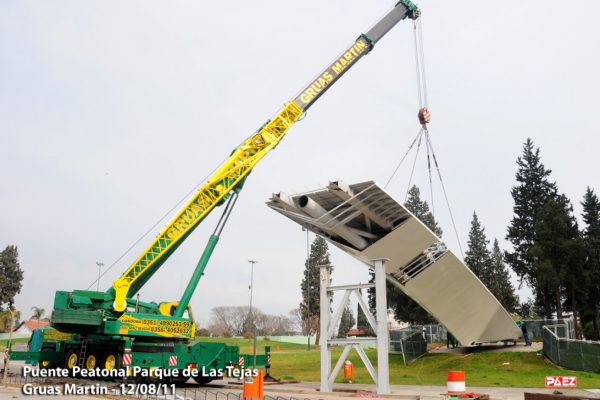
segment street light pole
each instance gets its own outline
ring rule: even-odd
[[[99,270],[98,274],[97,287],[97,291],[99,291],[99,286],[101,275],[101,269],[105,264],[101,262],[96,262],[96,266],[97,265]]]
[[[248,260],[249,263],[251,263],[251,277],[249,289],[250,289],[250,308],[249,313],[253,331],[253,367],[256,367],[257,350],[256,348],[257,344],[256,331],[256,326],[254,322],[254,318],[252,310],[253,285],[253,268],[255,263],[259,262],[255,260]]]
[[[309,230],[303,227],[302,230],[306,232],[306,260],[307,266],[306,264],[307,276],[307,317],[308,325],[307,350],[310,351],[310,339],[312,328],[311,320],[310,315],[310,275],[311,271],[310,267],[309,236]]]

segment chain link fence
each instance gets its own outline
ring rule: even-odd
[[[426,342],[429,343],[434,343],[445,342],[447,338],[447,330],[445,326],[438,324],[432,324],[428,325],[419,326],[424,333]]]
[[[390,331],[390,353],[403,355],[404,364],[406,365],[427,353],[427,343],[423,336],[423,331],[420,329],[409,328],[405,329]]]
[[[544,325],[542,329],[543,341],[543,354],[554,363],[563,367],[575,370],[588,371],[600,373],[600,342],[596,342],[576,340],[568,338],[569,334],[569,326],[566,324],[556,324],[554,325]]]
[[[574,339],[575,338],[574,327],[574,323],[572,319],[561,319],[557,320],[547,319],[542,319],[538,320],[525,320],[519,321],[525,324],[530,340],[543,340],[543,327],[549,325],[556,326],[554,325],[559,325],[563,326],[561,329],[561,334],[559,337]]]
[[[424,338],[427,343],[434,343],[445,342],[447,338],[447,331],[446,327],[440,324],[432,324],[428,325],[414,325],[407,328],[390,330],[390,334],[392,335],[392,332],[412,332],[417,331],[421,332]]]

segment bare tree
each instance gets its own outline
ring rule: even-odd
[[[212,309],[209,327],[211,334],[218,336],[242,336],[248,332],[252,332],[252,321],[256,326],[257,335],[278,335],[289,334],[292,330],[292,323],[290,318],[281,315],[277,316],[269,315],[254,307],[252,309],[252,317],[251,319],[248,306],[220,306]]]
[[[219,327],[223,331],[228,331],[231,335],[240,336],[244,334],[244,325],[248,317],[248,307],[242,306],[220,306],[212,308],[210,324],[212,326]]]

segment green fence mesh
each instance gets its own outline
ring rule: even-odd
[[[526,325],[527,330],[530,340],[543,340],[543,327],[549,325],[561,325],[562,332],[558,337],[574,338],[574,327],[572,319],[562,319],[558,320],[547,319],[543,319],[539,320],[527,320],[519,321]]]
[[[405,365],[413,361],[423,355],[427,353],[427,344],[423,336],[422,330],[409,328],[398,330],[390,331],[390,353],[399,353],[403,355]]]
[[[543,351],[544,355],[557,365],[570,369],[595,372],[600,374],[600,342],[592,342],[569,339],[565,338],[568,331],[568,326],[564,324],[558,325],[545,325],[543,328]]]

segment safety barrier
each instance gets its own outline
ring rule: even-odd
[[[555,326],[560,325],[561,332],[559,336],[560,337],[575,339],[574,330],[574,324],[572,319],[561,319],[557,320],[547,319],[541,319],[537,320],[526,320],[518,321],[524,323],[527,329],[528,335],[531,340],[543,340],[543,326]]]
[[[600,342],[585,341],[570,339],[566,337],[569,333],[567,324],[543,325],[543,354],[554,363],[563,367],[575,370],[588,371],[600,373]]]
[[[409,328],[406,329],[390,331],[390,353],[402,354],[404,359],[404,364],[406,365],[427,353],[427,344],[423,336],[422,330]]]
[[[447,371],[447,394],[461,394],[465,393],[466,389],[466,377],[464,371]]]

